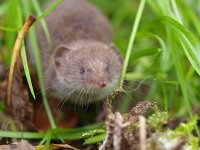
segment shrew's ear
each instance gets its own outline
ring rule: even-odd
[[[117,54],[118,58],[122,64],[123,60],[120,53],[119,52],[118,48],[116,47],[114,43],[110,43],[108,46],[108,49],[113,51],[113,52]]]
[[[54,65],[57,67],[61,67],[63,62],[64,62],[64,60],[66,57],[65,58],[66,54],[70,51],[70,47],[69,49],[66,45],[60,45],[56,47],[55,52],[53,56],[54,61]]]

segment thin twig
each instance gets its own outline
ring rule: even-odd
[[[135,20],[135,22],[134,22],[131,34],[128,45],[128,48],[127,49],[125,58],[122,72],[121,77],[119,84],[119,88],[122,89],[123,89],[123,85],[125,77],[126,72],[127,70],[130,57],[132,51],[133,45],[135,39],[136,33],[137,32],[140,21],[142,14],[146,1],[147,0],[141,0],[139,6],[137,14]]]

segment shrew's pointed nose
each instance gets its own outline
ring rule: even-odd
[[[99,81],[99,85],[102,89],[103,88],[107,86],[107,82],[105,81],[101,81],[100,83]]]

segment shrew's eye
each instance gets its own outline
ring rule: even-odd
[[[105,69],[105,71],[109,73],[110,71],[110,67],[108,65]]]
[[[85,72],[85,69],[86,68],[82,67],[80,69],[80,73],[82,76]]]

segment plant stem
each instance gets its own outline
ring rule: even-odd
[[[146,0],[141,0],[140,4],[139,5],[138,12],[136,16],[135,22],[134,22],[131,34],[129,41],[128,47],[127,49],[125,58],[122,72],[121,77],[119,84],[119,88],[121,89],[123,88],[123,84],[125,77],[125,76],[127,69],[131,53],[132,50],[135,37],[139,24],[142,14],[145,4]]]
[[[47,98],[45,90],[45,87],[44,82],[42,78],[39,78],[39,83],[41,88],[42,94],[42,98],[45,109],[47,113],[48,118],[52,128],[55,129],[56,127],[56,125],[50,108]],[[31,30],[30,34],[32,34],[31,39],[32,43],[34,43],[35,47],[33,49],[36,51],[33,51],[34,57],[35,57],[36,67],[38,75],[39,76],[43,76],[43,74],[41,64],[42,64],[41,61],[39,50],[38,43],[36,39],[35,40],[36,35],[34,30]],[[33,25],[34,25],[40,21],[47,15],[56,7],[63,1],[61,0],[57,0],[51,4],[44,13],[43,13],[38,17],[36,21]]]
[[[35,60],[37,72],[38,76],[43,76],[42,65],[41,67],[42,62],[41,64],[41,59],[39,51],[40,51],[38,45],[37,39],[36,38],[36,34],[34,28],[32,28],[29,33],[30,33],[30,39],[32,42],[32,49],[34,49],[33,53]],[[43,79],[44,78],[39,78],[39,84],[41,88],[42,98],[45,109],[47,113],[48,118],[52,128],[55,129],[56,127],[56,125],[50,108],[47,98],[45,90],[45,85]]]

